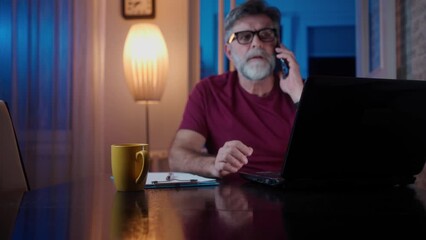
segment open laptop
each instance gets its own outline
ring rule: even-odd
[[[277,173],[265,172],[254,173],[250,172],[239,172],[242,176],[251,180],[271,185],[289,185],[326,186],[330,184],[344,186],[349,184],[374,185],[380,184],[391,185],[404,185],[412,183],[415,179],[415,175],[421,171],[426,159],[426,81],[338,77],[311,77],[306,82],[301,98],[285,160],[281,172]]]

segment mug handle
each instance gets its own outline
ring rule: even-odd
[[[142,157],[142,167],[138,176],[135,181],[136,184],[139,184],[140,181],[143,173],[145,171],[143,171],[146,166],[145,165],[146,161],[145,160],[144,154],[143,153],[147,150],[141,150],[136,153],[136,160],[140,154]]]

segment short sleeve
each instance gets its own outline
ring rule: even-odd
[[[187,129],[195,131],[199,133],[205,137],[207,137],[207,133],[206,110],[204,97],[206,96],[206,92],[204,87],[200,81],[196,86],[191,93],[189,97],[186,105],[181,123],[179,129]]]

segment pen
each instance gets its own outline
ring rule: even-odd
[[[167,176],[166,177],[166,181],[170,181],[175,179],[174,178],[173,172],[169,172]]]
[[[199,181],[196,179],[180,179],[176,178],[176,177],[173,172],[169,172],[167,176],[166,177],[165,181],[154,181],[158,183],[161,182],[167,182],[176,181],[185,182],[189,182],[193,183]]]

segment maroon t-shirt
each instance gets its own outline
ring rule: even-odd
[[[225,142],[232,140],[239,140],[254,150],[252,155],[248,157],[249,163],[243,168],[252,170],[273,171],[280,170],[283,162],[296,112],[296,108],[291,98],[280,89],[278,79],[274,85],[273,89],[266,97],[259,97],[245,91],[239,84],[236,71],[206,78],[200,81],[191,92],[185,109],[180,129],[189,129],[198,132],[206,138],[206,147],[209,153],[215,155]]]

